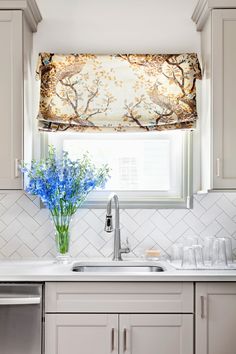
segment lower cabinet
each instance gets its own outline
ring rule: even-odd
[[[114,353],[137,354],[193,354],[193,314],[88,314],[62,314],[46,314],[46,354],[103,354]]]
[[[119,353],[134,354],[193,354],[193,315],[189,314],[125,314],[119,316],[119,324],[120,338]]]
[[[45,354],[184,354],[236,354],[236,282],[206,282],[188,283],[173,282],[139,283],[118,282],[58,283],[46,283],[45,300],[46,323],[45,344]],[[195,308],[193,301],[195,297]]]
[[[193,328],[194,322],[194,288],[193,283],[173,282],[51,282],[45,284],[45,310],[46,314],[45,325],[45,354],[182,354],[193,354],[194,348]]]
[[[45,354],[99,354],[118,353],[118,316],[113,314],[48,314],[46,317],[45,331],[46,329],[45,342]]]
[[[236,354],[236,283],[197,283],[196,286],[196,354]]]

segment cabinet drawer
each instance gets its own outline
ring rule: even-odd
[[[193,313],[193,283],[185,283],[181,282],[171,283],[164,282],[152,283],[147,282],[143,283],[134,282],[130,283],[124,282],[83,282],[74,283],[66,282],[50,283],[46,283],[46,299],[45,308],[47,313],[53,312],[70,313],[76,312],[83,313],[106,313],[149,313]]]

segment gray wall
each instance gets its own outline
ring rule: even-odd
[[[37,0],[38,4],[43,16],[43,21],[39,26],[38,31],[34,38],[35,52],[43,51],[60,52],[117,53],[156,53],[195,52],[199,50],[200,46],[200,36],[195,30],[195,26],[191,20],[191,16],[197,0],[79,0]]]

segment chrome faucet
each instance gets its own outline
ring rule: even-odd
[[[120,225],[120,223],[119,200],[117,194],[112,194],[109,198],[108,200],[107,207],[106,219],[105,224],[105,228],[104,230],[109,233],[113,232],[112,213],[112,200],[114,200],[115,212],[115,220],[114,239],[114,246],[113,257],[113,261],[122,261],[122,253],[130,253],[130,249],[127,245],[126,249],[121,247]]]

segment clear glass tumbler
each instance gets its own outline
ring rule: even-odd
[[[203,250],[204,258],[204,262],[206,266],[210,266],[212,265],[213,249],[213,245],[216,238],[215,237],[207,236],[209,237],[205,237],[204,242]]]
[[[194,247],[190,246],[187,246],[183,248],[183,253],[182,268],[187,269],[195,269],[197,266],[195,252]]]
[[[212,265],[215,268],[220,267],[218,268],[223,268],[227,267],[227,262],[226,247],[226,243],[225,238],[216,238],[214,241],[213,246]]]
[[[226,247],[226,252],[227,262],[228,264],[232,264],[233,262],[233,258],[232,243],[231,239],[227,237],[223,238],[225,239]]]
[[[201,245],[195,245],[191,246],[193,247],[195,254],[195,256],[197,268],[203,268],[204,266],[203,250],[203,246]]]
[[[179,243],[176,243],[172,245],[171,250],[171,261],[174,265],[179,266],[183,265],[182,264],[183,254],[183,244]]]

